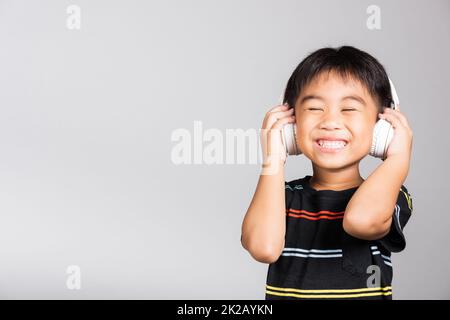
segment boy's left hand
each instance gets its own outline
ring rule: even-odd
[[[408,159],[410,159],[412,148],[413,133],[406,118],[400,111],[400,107],[398,105],[396,110],[389,108],[384,108],[384,112],[381,114],[379,114],[379,117],[387,121],[393,126],[394,130],[394,135],[387,151],[387,158],[394,156],[398,156],[405,157]]]

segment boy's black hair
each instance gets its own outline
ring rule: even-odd
[[[323,72],[328,72],[332,71],[336,72],[345,79],[349,76],[354,79],[359,81],[364,85],[375,100],[377,104],[379,113],[382,113],[385,106],[390,106],[392,99],[389,80],[385,70],[378,60],[369,54],[352,46],[343,46],[336,48],[328,47],[317,50],[308,55],[295,69],[288,81],[284,95],[283,103],[288,102],[290,107],[294,107],[297,100],[301,93],[302,89],[316,77]]]

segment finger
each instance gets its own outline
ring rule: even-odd
[[[290,117],[285,117],[276,121],[276,123],[269,129],[267,134],[269,142],[268,147],[268,153],[271,154],[281,154],[286,151],[285,150],[283,146],[284,145],[282,137],[283,133],[282,129],[285,124],[295,122],[295,116],[288,116]]]
[[[383,119],[387,121],[392,125],[394,129],[400,127],[398,126],[403,126],[403,125],[398,118],[391,113],[389,112],[390,113],[385,113],[379,114],[380,119]]]
[[[288,123],[292,123],[295,122],[295,116],[293,115],[291,116],[285,117],[280,119],[275,122],[271,128],[274,129],[281,129],[284,125]]]
[[[287,110],[289,106],[288,106],[286,102],[285,104],[274,106],[276,107],[271,108],[268,112],[274,112],[283,110]]]
[[[403,113],[402,113],[398,110],[394,110],[389,108],[388,110],[387,108],[388,112],[389,113],[398,118],[399,120],[403,125],[404,126],[408,128],[410,127],[407,119]]]
[[[287,103],[282,105],[278,105],[270,109],[265,115],[263,120],[263,124],[262,127],[264,128],[268,127],[266,125],[269,115],[272,113],[283,111],[287,111],[289,108],[287,104]]]
[[[396,114],[400,121],[405,127],[410,128],[409,123],[405,115],[399,111],[395,111],[394,113]]]
[[[271,128],[274,123],[275,123],[277,119],[282,118],[285,116],[289,116],[293,114],[294,112],[293,108],[289,109],[286,110],[282,109],[281,110],[281,111],[268,112],[265,117],[263,123],[263,128]]]
[[[281,119],[285,117],[288,117],[294,114],[294,110],[292,107],[291,109],[284,111],[272,112],[267,115],[266,123],[264,127],[265,128],[271,128],[277,120]]]

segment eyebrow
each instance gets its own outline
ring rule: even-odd
[[[357,95],[349,95],[344,97],[340,100],[348,100],[348,99],[357,101],[358,102],[365,106],[366,106],[366,103],[364,99]],[[325,99],[322,97],[318,95],[307,95],[301,99],[300,104],[302,104],[308,100],[316,99],[324,101]]]

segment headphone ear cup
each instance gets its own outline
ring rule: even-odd
[[[287,155],[298,155],[302,154],[297,144],[296,129],[296,124],[294,123],[287,123],[287,124],[283,126],[283,130],[282,134],[283,138],[283,142],[286,150]]]
[[[373,133],[372,145],[371,146],[370,155],[384,160],[386,157],[386,153],[388,149],[390,142],[392,141],[394,130],[391,124],[387,121],[383,119],[379,119],[375,125]]]
[[[383,119],[379,119],[375,125],[373,133],[373,138],[370,153],[370,155],[385,160],[387,155],[387,151],[390,144],[392,140],[394,133],[394,129],[391,124],[387,121]],[[399,106],[399,100],[394,84],[389,77],[390,88],[392,96],[392,102],[390,108],[395,109]]]

